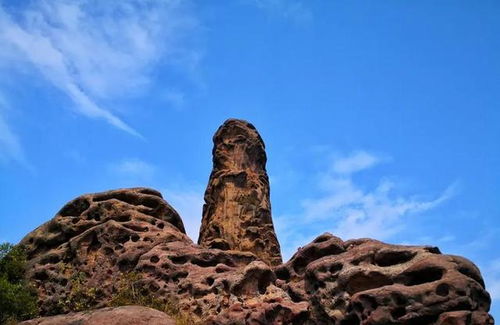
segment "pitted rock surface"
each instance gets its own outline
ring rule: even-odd
[[[122,306],[124,307],[106,308],[88,311],[48,317],[44,317],[22,322],[18,325],[175,325],[176,321],[164,313],[154,309],[138,306]]]
[[[181,218],[156,190],[145,188],[124,189],[80,196],[63,207],[54,218],[27,235],[20,243],[26,247],[28,258],[27,276],[38,292],[42,316],[67,313],[77,309],[68,302],[77,286],[92,290],[93,297],[86,309],[104,308],[110,305],[124,275],[140,275],[138,282],[142,291],[168,304],[175,303],[176,310],[188,316],[196,324],[228,325],[233,324],[432,325],[493,325],[493,318],[489,315],[490,299],[479,271],[473,263],[461,257],[441,254],[437,247],[390,245],[372,239],[342,240],[326,232],[301,249],[286,263],[280,265],[281,257],[271,218],[268,178],[265,169],[266,157],[262,140],[252,124],[238,120],[227,120],[214,137],[214,166],[206,193],[199,245],[194,244],[185,233]],[[88,324],[79,316],[95,313],[91,311],[48,320],[74,319],[81,324]],[[50,324],[34,320],[25,324]]]
[[[175,211],[163,200],[158,192],[144,188],[133,188],[81,196],[67,204],[53,219],[26,236],[21,243],[26,246],[29,259],[27,274],[38,290],[42,315],[50,315],[70,312],[72,307],[59,302],[67,301],[74,285],[72,279],[77,275],[84,275],[84,288],[95,288],[97,300],[91,308],[99,308],[107,306],[120,284],[118,279],[124,274],[135,272],[142,276],[140,283],[145,290],[168,303],[175,301],[180,311],[196,321],[211,322],[215,324],[225,324],[225,318],[240,324],[262,321],[271,323],[280,319],[289,320],[303,316],[307,311],[307,304],[290,302],[285,292],[274,285],[275,276],[270,266],[250,252],[204,248],[194,244],[183,232],[182,222]]]
[[[269,182],[266,170],[266,156],[264,142],[253,125],[245,121],[230,119],[225,122],[217,131],[213,139],[213,168],[205,194],[205,204],[203,208],[203,215],[198,244],[210,248],[228,249],[252,252],[264,261],[272,265],[277,265],[281,263],[281,256],[279,244],[275,234],[271,214]]]
[[[71,312],[58,302],[66,300],[72,288],[72,277],[76,274],[84,274],[86,288],[97,288],[97,300],[91,308],[106,307],[118,287],[117,279],[126,272],[135,272],[143,275],[139,281],[143,289],[166,302],[176,301],[179,310],[201,324],[438,324],[462,324],[475,325],[494,324],[489,314],[490,299],[478,269],[465,258],[441,254],[436,247],[403,246],[391,245],[368,239],[344,241],[328,233],[321,235],[310,244],[302,248],[286,263],[273,268],[250,252],[204,248],[195,244],[183,233],[181,220],[155,190],[142,188],[134,188],[82,196],[70,202],[53,219],[24,238],[22,242],[27,248],[29,259],[28,276],[38,289],[43,315]]]
[[[310,244],[301,249],[286,263],[276,268],[277,285],[288,292],[293,301],[307,301],[310,305],[310,319],[319,324],[440,324],[493,324],[493,319],[488,315],[491,299],[485,289],[483,280],[477,267],[465,258],[449,255],[442,255],[436,247],[391,245],[370,239],[351,240],[345,242],[330,234],[326,233],[318,237]]]

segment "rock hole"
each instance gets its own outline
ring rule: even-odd
[[[159,257],[155,255],[150,258],[151,263],[158,263],[160,259],[159,258]]]
[[[449,285],[445,283],[442,283],[438,285],[436,289],[436,294],[440,296],[447,296],[449,293]]]
[[[344,266],[340,263],[335,263],[330,266],[329,271],[332,275],[334,275],[340,271],[343,267]]]
[[[405,315],[406,311],[404,307],[400,307],[393,309],[391,312],[391,316],[396,320]]]
[[[403,274],[404,282],[405,285],[410,286],[419,285],[424,283],[433,282],[441,279],[443,275],[443,271],[441,268],[433,267],[429,267],[427,268],[408,272]]]
[[[158,226],[158,228],[163,229],[164,227],[164,223],[159,223]]]
[[[187,262],[187,260],[186,256],[169,256],[169,259],[175,264],[183,264]]]
[[[417,252],[403,251],[386,251],[384,252],[380,252],[375,255],[375,264],[379,266],[385,267],[405,263],[413,259]]]
[[[282,280],[287,281],[290,279],[290,274],[289,270],[285,267],[283,267],[276,269],[275,272],[277,278]]]
[[[377,288],[384,286],[393,284],[392,280],[387,276],[381,273],[377,272],[369,272],[368,274],[360,273],[355,274],[349,278],[347,286],[347,291],[352,295],[358,292],[372,289]]]

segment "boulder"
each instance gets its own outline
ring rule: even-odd
[[[49,317],[43,317],[19,323],[19,325],[104,325],[102,324],[111,325],[176,325],[175,320],[166,314],[154,309],[140,306],[121,306],[123,307],[105,308]]]

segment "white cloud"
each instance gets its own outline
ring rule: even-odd
[[[380,162],[380,158],[368,153],[364,151],[357,151],[346,157],[340,158],[334,161],[332,168],[332,171],[339,174],[349,174],[369,168]]]
[[[305,235],[296,233],[308,229],[319,229],[323,232],[328,231],[344,239],[368,237],[386,240],[404,229],[403,220],[408,217],[415,216],[430,210],[436,207],[453,196],[456,186],[452,185],[440,194],[431,199],[423,199],[417,196],[406,196],[397,194],[397,185],[382,178],[377,185],[370,189],[366,189],[357,183],[353,177],[355,173],[372,167],[383,159],[366,152],[360,151],[348,156],[335,159],[328,171],[318,174],[317,196],[306,199],[301,203],[301,212],[294,216],[281,216],[277,218],[277,225],[278,233],[282,235],[285,245],[296,245],[298,240],[303,244],[319,234]],[[284,251],[294,251],[293,247],[285,248]],[[293,243],[288,239],[293,237]]]
[[[4,69],[15,66],[24,68],[24,63],[29,63],[39,71],[44,78],[65,93],[75,104],[78,112],[88,117],[102,119],[114,126],[138,137],[139,133],[117,116],[114,110],[98,103],[107,99],[136,93],[149,84],[151,69],[159,63],[172,62],[185,64],[192,70],[193,60],[198,56],[181,45],[182,37],[196,27],[196,21],[186,8],[186,1],[166,0],[85,1],[81,0],[65,0],[49,1],[41,0],[32,3],[18,12],[9,11],[0,5],[0,41],[2,45],[0,64]]]
[[[109,165],[109,170],[113,173],[123,176],[129,179],[138,179],[142,181],[150,180],[156,171],[156,167],[151,164],[140,159],[134,158],[128,158],[120,161]]]
[[[27,162],[25,156],[24,151],[21,145],[20,141],[18,137],[11,128],[8,123],[5,116],[9,108],[9,106],[5,98],[0,93],[0,161],[5,162],[3,163],[13,160],[24,165],[29,168],[31,168]]]

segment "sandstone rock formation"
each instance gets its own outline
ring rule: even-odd
[[[265,155],[262,141],[253,127],[245,122],[230,119],[218,130],[214,140],[214,167],[206,194],[200,245],[196,245],[185,234],[181,218],[156,190],[144,188],[125,189],[81,196],[65,205],[53,219],[26,236],[21,243],[27,248],[28,260],[27,276],[38,290],[42,315],[66,313],[82,306],[89,309],[109,306],[120,289],[120,279],[129,274],[141,275],[136,280],[141,292],[172,305],[181,313],[189,316],[193,324],[318,324],[355,325],[409,324],[456,325],[493,325],[493,320],[489,314],[490,299],[479,271],[473,263],[461,257],[441,254],[437,247],[390,245],[371,239],[344,240],[327,233],[320,236],[297,252],[287,263],[279,264],[279,247],[274,233],[270,214],[268,181],[265,169]],[[92,315],[75,314],[56,319],[63,325],[73,324],[72,319],[91,325]],[[41,319],[25,324],[50,324]]]
[[[167,315],[157,310],[145,307],[135,306],[122,306],[124,307],[106,308],[70,314],[48,317],[44,317],[22,322],[18,325],[94,325],[176,325],[175,321]]]
[[[271,214],[269,181],[266,171],[266,156],[264,143],[254,126],[246,121],[231,119],[225,122],[217,131],[213,139],[214,144],[213,153],[213,168],[205,195],[205,202],[202,221],[198,243],[204,247],[248,251],[253,253],[266,262],[272,265],[277,265],[281,263],[281,256],[279,244],[275,234]]]

